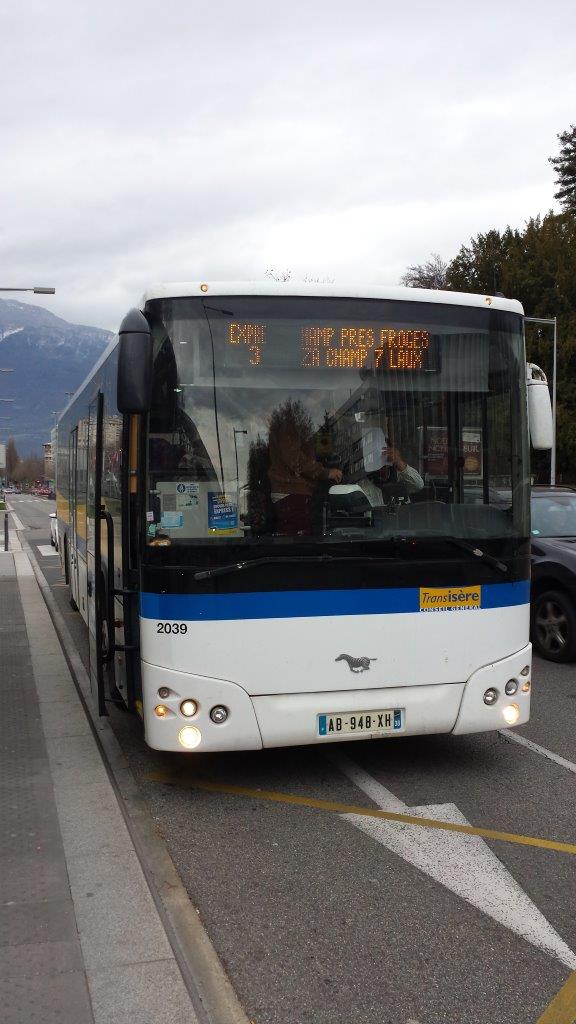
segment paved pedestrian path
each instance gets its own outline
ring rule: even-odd
[[[138,860],[110,780],[78,696],[29,561],[24,551],[0,552],[0,1016],[4,1024],[197,1024],[197,1017]]]

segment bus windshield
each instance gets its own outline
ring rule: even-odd
[[[521,538],[528,537],[528,465],[524,355],[521,317],[517,314],[458,305],[386,300],[272,296],[209,296],[151,300],[145,308],[154,336],[153,402],[149,418],[146,528],[148,545],[249,545],[332,544],[360,541],[363,545],[396,537]]]

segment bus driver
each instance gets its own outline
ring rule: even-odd
[[[425,483],[418,471],[409,465],[395,446],[388,444],[382,448],[379,468],[366,474],[357,484],[373,506],[397,503],[410,500],[409,496],[423,489]]]

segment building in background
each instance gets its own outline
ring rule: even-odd
[[[43,444],[44,474],[44,479],[47,484],[50,491],[55,491],[55,467],[53,451],[53,445],[52,440]]]

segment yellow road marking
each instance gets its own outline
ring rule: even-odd
[[[461,833],[506,842],[576,855],[576,845],[538,837],[534,837],[456,823],[447,822],[400,813],[300,796],[225,784],[189,779],[167,773],[154,772],[145,774],[144,778],[149,781],[211,792],[215,792],[316,809],[341,814],[354,814],[435,829]]]
[[[538,1020],[536,1024],[573,1024],[576,1019],[576,971],[569,976],[567,981],[550,1003]]]

